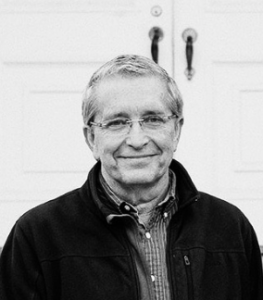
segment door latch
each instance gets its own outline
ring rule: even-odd
[[[197,33],[194,29],[190,28],[188,28],[184,30],[182,34],[182,37],[186,43],[186,53],[187,67],[185,71],[185,74],[187,77],[190,81],[195,73],[195,71],[192,67],[193,53],[194,53],[193,44],[196,40],[197,38]]]
[[[151,48],[152,60],[153,58],[154,62],[158,63],[159,50],[159,46],[158,44],[163,38],[164,34],[161,28],[157,27],[153,27],[149,32],[149,36],[152,41]]]

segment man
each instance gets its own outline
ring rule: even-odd
[[[19,219],[9,235],[1,256],[0,273],[0,300],[22,299],[76,300],[116,300],[185,299],[214,300],[263,300],[262,266],[258,242],[252,227],[246,218],[237,208],[226,202],[204,193],[198,192],[184,167],[172,158],[179,141],[183,120],[182,99],[175,83],[162,68],[147,58],[133,55],[118,56],[100,68],[92,77],[84,94],[83,103],[84,134],[88,145],[97,161],[83,186],[60,197],[30,210]]]

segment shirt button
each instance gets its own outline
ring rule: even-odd
[[[168,217],[168,213],[166,211],[163,215],[164,218],[167,218]]]
[[[153,275],[151,275],[152,282],[156,281],[155,280],[155,276]]]
[[[151,234],[148,232],[146,232],[145,236],[146,234],[146,238],[150,239],[151,238]]]
[[[130,211],[131,208],[127,205],[125,205],[124,208],[126,211]]]

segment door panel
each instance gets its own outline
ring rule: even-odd
[[[262,0],[176,0],[153,1],[125,0],[54,1],[42,0],[35,1],[1,0],[0,5],[1,44],[0,51],[0,189],[0,246],[3,242],[13,223],[27,209],[81,185],[94,161],[82,137],[81,104],[81,94],[92,73],[104,62],[121,53],[137,53],[150,57],[151,40],[148,35],[151,27],[160,26],[164,32],[164,38],[159,44],[159,63],[173,75],[183,95],[185,103],[185,122],[179,147],[175,157],[185,165],[199,189],[226,199],[241,208],[255,227],[260,243],[263,244],[263,229],[262,225],[263,197],[262,114],[263,58],[262,17],[263,9]],[[197,71],[190,82],[184,73],[186,67],[185,42],[182,38],[182,32],[189,27],[197,31],[198,36],[194,45],[193,68]],[[151,12],[154,6],[160,6],[162,13],[158,16]]]
[[[160,53],[159,62],[172,73],[173,66],[172,35],[172,1],[168,0],[162,1],[162,14],[158,17],[151,13],[153,6],[152,1],[121,0],[71,1],[50,1],[46,0],[30,1],[0,1],[1,46],[0,51],[0,126],[0,181],[0,245],[4,243],[6,237],[16,219],[29,208],[82,185],[86,178],[88,171],[95,162],[85,142],[82,132],[81,101],[82,92],[93,72],[106,61],[122,53],[137,53],[151,58],[151,41],[148,33],[153,26],[160,26],[164,32],[164,37],[159,46]]]
[[[185,122],[179,147],[177,158],[182,161],[190,172],[199,189],[203,190],[222,198],[238,206],[248,217],[255,229],[261,244],[263,244],[262,214],[263,208],[263,126],[262,118],[263,108],[263,69],[262,65],[263,57],[263,39],[262,35],[263,21],[262,15],[263,11],[262,1],[237,0],[233,1],[225,0],[206,1],[178,0],[175,5],[175,12],[181,8],[179,16],[175,21],[175,49],[180,55],[175,56],[175,77],[182,91],[185,102]],[[192,80],[188,81],[183,75],[186,66],[185,51],[185,44],[181,36],[183,30],[188,27],[194,28],[198,34],[197,40],[194,44],[193,66],[196,72]]]

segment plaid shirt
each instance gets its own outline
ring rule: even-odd
[[[141,300],[171,300],[166,261],[167,228],[173,215],[177,210],[177,202],[175,194],[176,182],[176,178],[174,173],[170,170],[169,177],[170,179],[169,188],[164,200],[159,203],[152,211],[147,225],[140,223],[139,215],[135,207],[119,199],[107,184],[100,174],[100,181],[103,189],[110,198],[112,202],[117,209],[119,213],[114,212],[110,214],[108,209],[107,211],[106,217],[109,224],[120,218],[124,225],[127,235],[132,247],[133,256],[135,260],[141,288]]]

